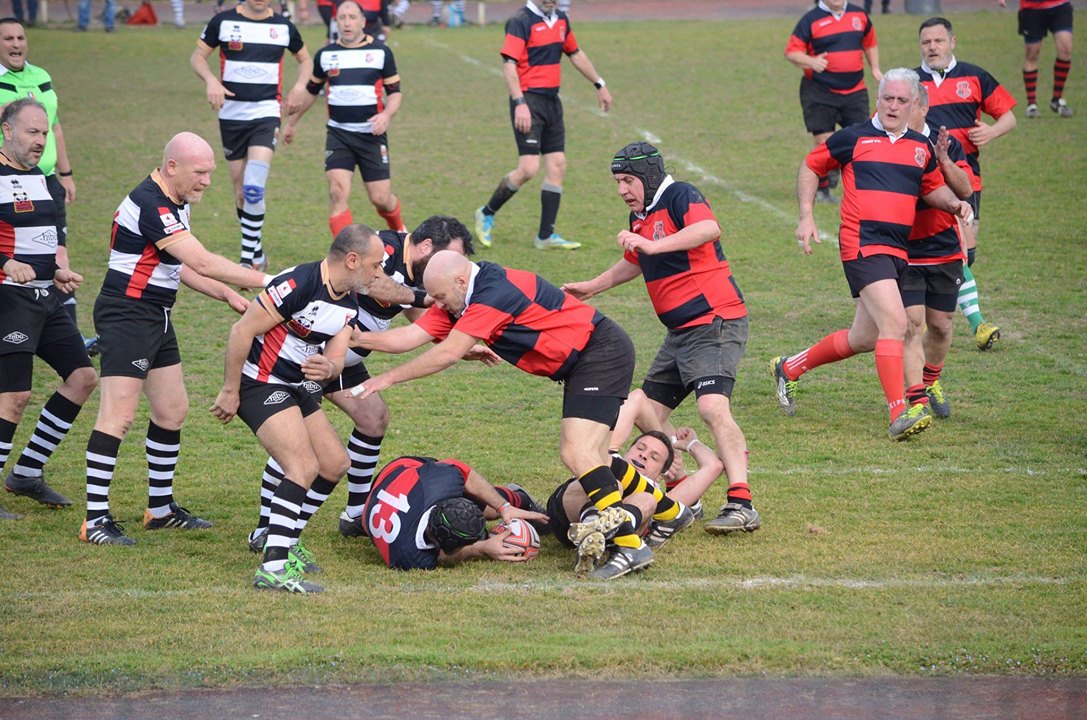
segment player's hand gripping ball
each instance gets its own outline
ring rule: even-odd
[[[540,538],[535,528],[526,521],[514,518],[509,524],[510,535],[504,541],[505,545],[521,549],[526,560],[531,560],[539,554]],[[499,535],[507,529],[506,523],[500,522],[491,529],[491,535]]]

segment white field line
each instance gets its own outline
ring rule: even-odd
[[[954,467],[920,465],[912,467],[895,466],[883,467],[840,467],[798,466],[781,468],[770,466],[763,466],[749,470],[750,475],[794,476],[799,475],[839,476],[870,475],[896,477],[906,472],[927,473],[942,475],[977,475],[981,473],[1001,473],[1010,475],[1036,477],[1049,476],[1062,478],[1087,477],[1087,467],[1023,467],[1011,466],[1000,468]]]
[[[611,583],[598,583],[574,578],[532,579],[521,581],[481,581],[470,587],[438,580],[407,584],[385,589],[386,593],[416,594],[424,593],[476,592],[486,594],[498,592],[568,592],[610,594],[637,591],[697,592],[727,590],[739,591],[837,589],[845,590],[944,589],[948,590],[1008,586],[1054,586],[1083,584],[1086,578],[1015,575],[979,577],[858,578],[793,575],[785,577],[761,576],[746,578],[692,578],[673,580],[655,580],[636,577]],[[244,596],[257,592],[241,582],[235,585],[168,590],[133,588],[104,588],[56,591],[0,591],[0,600],[7,602],[23,600],[79,601],[89,599],[162,598],[216,595]],[[328,578],[325,593],[358,595],[373,591],[373,582],[347,583]]]
[[[718,186],[734,196],[742,202],[756,205],[791,226],[795,226],[796,217],[768,201],[747,192],[727,181],[705,170],[686,159],[673,153],[667,153],[668,159],[683,166],[686,170],[698,176],[703,183],[708,183]],[[501,70],[484,63],[476,58],[456,51],[447,45],[428,37],[423,40],[432,46],[455,53],[459,59],[467,64],[480,68],[493,75],[503,77]],[[649,130],[634,128],[639,136],[658,147],[663,143],[662,139]],[[580,109],[607,120],[615,120],[615,115],[602,112],[597,105],[583,105]],[[820,239],[825,242],[836,242],[836,238],[820,230]]]

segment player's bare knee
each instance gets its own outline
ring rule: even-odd
[[[0,394],[0,417],[16,422],[22,417],[29,402],[31,395],[31,390],[21,391],[7,392]]]
[[[320,460],[318,474],[322,477],[330,481],[336,482],[345,475],[350,467],[350,460],[346,452],[322,456]]]
[[[71,397],[72,401],[79,405],[83,404],[98,385],[98,375],[92,367],[83,367],[75,370],[66,378],[62,386],[67,389],[68,393]]]

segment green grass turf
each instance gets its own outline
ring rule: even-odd
[[[751,335],[732,401],[751,450],[751,482],[765,527],[753,536],[713,538],[696,526],[663,549],[647,573],[606,585],[575,581],[570,556],[551,538],[528,566],[480,563],[423,574],[390,573],[367,544],[341,540],[335,528],[346,490],[339,490],[307,528],[307,542],[325,568],[326,594],[310,599],[258,593],[248,586],[258,558],[246,551],[245,534],[255,524],[262,450],[240,421],[224,429],[206,412],[220,387],[223,348],[232,317],[226,307],[184,290],[175,312],[191,405],[176,488],[179,501],[217,524],[209,533],[146,533],[138,527],[147,492],[142,442],[145,408],[122,450],[110,503],[139,544],[131,548],[90,547],[77,542],[83,496],[83,452],[98,407],[95,394],[49,466],[50,482],[77,501],[76,508],[53,512],[7,495],[3,503],[26,518],[0,525],[12,575],[0,590],[0,694],[91,692],[287,681],[323,682],[474,675],[597,676],[602,672],[657,676],[955,674],[1078,675],[1087,672],[1085,349],[1087,131],[1082,75],[1073,74],[1067,99],[1081,114],[1067,121],[1046,113],[983,151],[986,187],[977,277],[987,318],[1004,328],[996,350],[978,354],[961,318],[944,377],[954,416],[908,444],[886,440],[886,414],[870,356],[819,369],[803,380],[797,417],[786,418],[774,406],[768,358],[800,349],[849,322],[853,311],[832,243],[803,258],[794,243],[796,167],[809,147],[796,96],[798,73],[781,56],[793,20],[775,21],[580,25],[579,39],[612,89],[617,105],[607,118],[594,113],[592,88],[565,65],[569,168],[558,230],[585,244],[576,254],[540,254],[530,248],[538,213],[538,180],[499,214],[494,248],[479,257],[537,271],[556,283],[590,277],[619,257],[614,238],[627,217],[607,168],[612,152],[645,132],[657,138],[677,177],[700,186],[719,215],[725,249],[750,307]],[[164,142],[178,130],[197,131],[218,147],[217,123],[187,62],[195,36],[169,28],[87,35],[31,30],[32,59],[53,73],[80,193],[69,213],[73,266],[87,275],[79,299],[84,332],[105,269],[110,218],[121,199],[155,165]],[[493,26],[452,31],[413,28],[394,36],[406,100],[391,135],[394,180],[409,226],[435,211],[456,214],[467,222],[515,160],[497,54],[502,30]],[[457,455],[497,482],[516,480],[542,500],[566,474],[556,453],[561,387],[513,370],[472,364],[386,392],[393,419],[382,454]],[[321,257],[328,243],[321,107],[304,118],[297,141],[277,152],[269,184],[265,241],[276,268]],[[978,12],[955,17],[961,58],[986,67],[1020,98],[1020,45],[1009,17]],[[634,336],[641,374],[663,336],[639,281],[600,296],[596,303]],[[193,217],[194,232],[212,249],[235,258],[239,235],[224,161]],[[916,19],[897,15],[879,19],[882,68],[917,64]],[[14,441],[21,450],[55,378],[39,365],[33,401]],[[356,184],[355,219],[379,223]],[[835,209],[819,206],[820,229],[834,235]],[[1046,44],[1040,92],[1048,93],[1052,46]],[[689,403],[675,417],[706,434]],[[725,495],[720,484],[706,498],[711,516]],[[372,357],[371,370],[388,368],[396,359]],[[320,45],[318,29],[306,28],[311,52]],[[332,419],[346,436],[347,419],[333,410]]]

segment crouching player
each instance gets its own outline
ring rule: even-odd
[[[516,518],[532,522],[547,522],[547,515],[531,510],[535,503],[528,494],[516,486],[494,487],[480,474],[459,460],[407,456],[398,458],[384,467],[375,480],[363,514],[368,533],[387,567],[400,570],[433,569],[439,564],[450,565],[477,558],[511,562],[524,562],[523,551],[504,543],[509,531],[488,537],[484,520],[500,518],[507,524]]]

